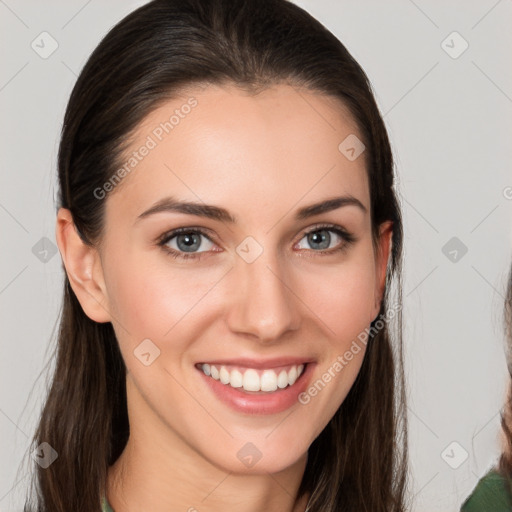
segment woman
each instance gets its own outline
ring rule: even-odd
[[[134,11],[113,28],[94,51],[80,75],[68,103],[59,150],[59,199],[56,235],[65,270],[64,297],[55,373],[34,440],[36,447],[46,442],[59,456],[45,468],[37,467],[37,510],[57,512],[111,510],[118,512],[186,510],[291,511],[405,511],[406,433],[402,359],[400,301],[390,304],[389,289],[394,283],[400,300],[402,223],[393,183],[393,162],[388,136],[365,73],[335,36],[299,7],[285,0],[156,0]],[[397,327],[393,337],[387,323],[394,317]]]
[[[507,512],[512,510],[512,380],[509,385],[507,401],[501,417],[504,446],[498,465],[481,478],[475,488],[462,505],[461,512],[483,512],[487,511],[500,512]],[[510,268],[508,282],[508,290],[504,308],[505,326],[507,341],[507,358],[509,374],[512,378],[512,267]]]

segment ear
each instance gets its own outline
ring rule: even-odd
[[[376,278],[375,283],[376,284],[375,289],[374,318],[378,315],[384,295],[386,282],[388,261],[392,245],[393,224],[392,221],[387,221],[382,223],[379,229],[379,237],[375,262],[375,274]]]
[[[77,230],[69,209],[60,208],[57,214],[56,229],[56,240],[70,284],[86,315],[91,319],[97,322],[109,322],[111,318],[108,306],[108,300],[100,257],[97,249],[84,243]]]

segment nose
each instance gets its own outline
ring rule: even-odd
[[[283,271],[283,265],[266,249],[254,262],[248,263],[241,258],[237,259],[234,271],[231,276],[233,293],[228,314],[228,323],[232,332],[251,336],[263,343],[268,343],[279,339],[284,336],[287,332],[297,330],[301,319],[298,307],[300,303],[294,293],[292,283],[287,272]]]

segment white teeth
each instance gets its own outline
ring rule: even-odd
[[[201,368],[205,375],[210,376],[224,384],[236,388],[242,388],[247,391],[259,391],[272,392],[278,389],[283,389],[294,384],[297,379],[302,373],[304,369],[304,364],[294,365],[287,371],[282,369],[277,376],[275,371],[271,369],[265,369],[261,375],[254,369],[248,369],[242,372],[236,369],[230,371],[224,366],[220,365],[220,370],[214,365],[203,363]]]
[[[260,379],[258,373],[253,369],[249,369],[244,372],[243,378],[243,386],[244,390],[249,391],[260,391]]]
[[[261,391],[275,391],[277,388],[277,381],[278,377],[277,377],[275,372],[270,370],[265,370],[262,375],[260,385],[261,383]]]
[[[289,373],[289,381],[292,385],[295,382],[298,377],[298,374],[296,366],[292,367]]]
[[[229,373],[224,366],[221,366],[221,368],[219,372],[220,381],[224,384],[228,384],[230,381],[230,375]]]
[[[231,372],[230,377],[230,384],[232,387],[239,388],[243,386],[243,376],[241,372],[235,369]]]
[[[282,370],[279,375],[277,379],[277,386],[282,389],[288,386],[288,375],[286,371],[284,370]]]

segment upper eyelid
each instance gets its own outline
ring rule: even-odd
[[[204,228],[196,226],[184,226],[178,228],[172,229],[165,232],[157,238],[157,242],[162,242],[169,239],[173,238],[178,235],[189,232],[197,232],[202,235],[206,236],[214,231],[207,229],[209,228]]]

